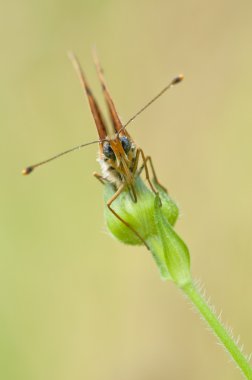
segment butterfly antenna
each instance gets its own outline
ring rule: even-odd
[[[34,169],[38,167],[48,163],[62,156],[72,152],[75,151],[79,150],[87,146],[97,143],[101,143],[103,141],[101,140],[97,140],[88,143],[82,144],[78,146],[72,148],[58,154],[50,158],[33,165],[29,166],[22,170],[22,174],[25,175],[27,175],[34,171]]]
[[[122,130],[126,128],[130,123],[144,111],[153,103],[160,97],[169,89],[175,85],[181,82],[184,78],[183,74],[180,74],[176,77],[166,86],[153,98],[143,107],[133,116],[127,121],[118,133]]]

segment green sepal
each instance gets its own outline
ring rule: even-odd
[[[158,195],[156,195],[155,200],[154,220],[155,220],[158,235],[161,240],[164,257],[166,263],[167,269],[173,281],[180,287],[182,287],[187,284],[191,282],[190,265],[190,256],[189,251],[186,245],[180,237],[176,233],[169,222],[164,216],[162,208],[160,205],[160,200]]]

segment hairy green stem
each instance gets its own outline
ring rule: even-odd
[[[252,380],[252,369],[249,364],[248,360],[235,342],[232,336],[224,326],[213,310],[203,298],[192,281],[190,266],[190,254],[187,246],[174,229],[174,225],[178,216],[178,209],[176,205],[167,193],[155,182],[155,186],[159,190],[159,194],[154,195],[146,186],[139,176],[135,182],[135,188],[137,195],[138,202],[134,204],[127,189],[113,204],[113,208],[120,216],[124,220],[140,234],[148,245],[151,252],[163,279],[173,281],[179,289],[181,289],[202,316],[207,322],[209,326],[229,353],[246,378]],[[142,243],[136,235],[106,208],[105,214],[108,227],[111,233],[126,244],[137,245]],[[114,188],[108,185],[105,187],[105,201],[107,202],[114,193]]]
[[[206,321],[211,329],[216,335],[229,353],[237,365],[245,376],[245,378],[251,380],[252,378],[252,368],[249,363],[247,359],[234,341],[230,333],[226,329],[212,309],[207,303],[201,295],[193,283],[189,283],[181,288],[183,292],[193,304]]]

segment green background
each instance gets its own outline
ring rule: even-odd
[[[223,311],[223,321],[232,326],[235,335],[239,334],[247,352],[252,350],[251,321],[252,317],[251,294],[252,241],[251,226],[252,97],[251,1],[202,1],[196,0],[158,1],[48,1],[21,0],[1,3],[0,22],[1,59],[0,64],[1,180],[0,247],[0,377],[4,380],[68,380],[92,379],[148,380],[185,379],[240,379],[241,375],[176,288],[170,283],[162,282],[151,256],[144,248],[124,246],[108,236],[103,223],[102,186],[92,176],[92,172],[99,169],[96,159],[98,147],[94,146],[42,168],[26,179],[20,175],[22,168],[70,147],[97,138],[94,124],[77,78],[66,55],[68,49],[74,50],[79,57],[98,99],[102,99],[91,57],[91,47],[96,44],[111,92],[119,113],[125,122],[175,75],[181,72],[185,73],[185,81],[164,96],[129,127],[129,131],[146,153],[152,156],[160,179],[180,206],[182,213],[176,229],[190,247],[193,277],[201,280],[218,311]]]

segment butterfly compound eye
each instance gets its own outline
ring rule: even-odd
[[[127,153],[130,151],[131,147],[131,143],[129,139],[125,136],[121,136],[123,137],[120,137],[120,140],[123,148],[126,154]]]
[[[106,158],[113,159],[115,159],[115,154],[109,143],[104,143],[103,148],[103,154],[104,154]]]

